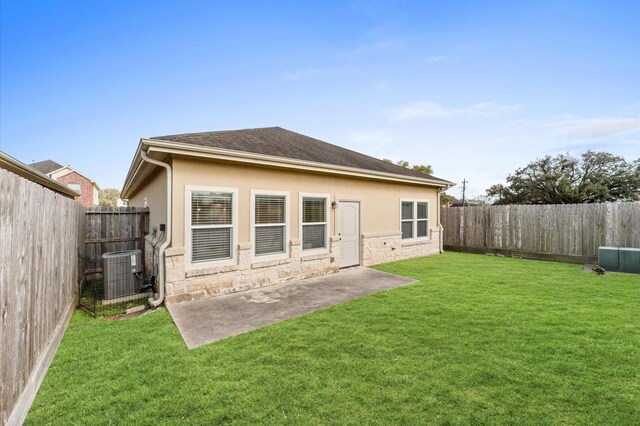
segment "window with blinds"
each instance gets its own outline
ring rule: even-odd
[[[424,201],[401,201],[401,227],[402,239],[408,239],[428,237],[428,202]]]
[[[208,191],[194,191],[191,194],[190,228],[191,234],[191,261],[195,263],[223,259],[230,259],[232,255],[233,225],[232,215],[233,201],[233,194]]]
[[[322,249],[327,247],[327,216],[326,212],[327,202],[327,198],[315,197],[303,197],[302,202],[302,250]]]
[[[255,207],[254,215],[255,221],[254,238],[255,254],[256,256],[285,253],[286,221],[287,214],[286,209],[286,196],[259,195],[255,195],[254,203]]]

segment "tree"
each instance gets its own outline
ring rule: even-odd
[[[440,197],[440,206],[443,207],[448,204],[452,203],[455,199],[456,198],[446,193],[442,193]]]
[[[120,191],[114,188],[105,188],[104,190],[100,190],[98,195],[99,201],[99,206],[110,206],[114,207],[117,206],[117,201],[120,196]]]
[[[429,165],[413,165],[411,168],[416,171],[426,174],[430,175],[433,174],[433,168]],[[395,164],[404,168],[409,168],[410,164],[408,161],[402,160],[398,160]],[[383,161],[393,165],[393,161],[389,159],[385,158],[384,157]]]
[[[604,152],[587,151],[579,159],[563,154],[554,157],[548,156],[530,163],[507,177],[507,185],[497,184],[487,189],[487,196],[496,200],[493,204],[552,204],[591,203],[611,201],[631,201],[640,199],[640,158],[628,163],[623,158]]]
[[[429,165],[413,165],[412,168],[413,170],[426,174],[430,175],[433,174],[433,170],[431,166]]]

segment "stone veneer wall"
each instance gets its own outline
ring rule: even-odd
[[[166,262],[166,300],[168,304],[201,299],[213,296],[231,293],[275,284],[293,280],[309,278],[337,272],[339,268],[337,263],[339,246],[339,240],[332,236],[330,246],[330,253],[307,255],[302,254],[300,241],[290,241],[290,257],[286,259],[251,263],[251,246],[247,243],[238,245],[238,263],[234,265],[199,269],[185,269],[184,249],[169,249],[165,252]]]
[[[382,234],[364,234],[362,237],[362,262],[363,266],[368,266],[378,264],[391,262],[399,260],[436,254],[440,253],[440,231],[432,229],[430,238],[407,241],[403,241],[401,232]]]
[[[195,300],[272,285],[288,281],[325,275],[338,272],[339,242],[338,237],[331,237],[331,251],[325,254],[307,255],[302,254],[300,241],[290,241],[290,257],[286,259],[251,263],[251,247],[248,243],[238,245],[238,263],[234,265],[199,269],[185,269],[184,250],[171,248],[165,252],[166,262],[166,303],[170,304]],[[431,239],[402,242],[401,233],[375,234],[363,235],[361,251],[363,266],[367,266],[415,257],[425,256],[439,253],[440,230],[432,230]],[[151,248],[147,240],[147,262],[150,262]]]

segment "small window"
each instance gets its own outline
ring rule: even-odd
[[[429,236],[428,213],[428,201],[401,201],[401,227],[402,239],[424,238]]]
[[[255,209],[254,213],[255,223],[255,232],[254,236],[255,256],[267,255],[272,254],[285,253],[286,223],[287,212],[286,211],[286,196],[259,195],[255,195]]]
[[[69,183],[68,186],[71,189],[79,193],[81,190],[81,184],[79,183]]]
[[[428,202],[417,202],[417,213],[416,217],[417,223],[417,238],[424,237],[428,236]]]
[[[327,248],[327,197],[302,197],[302,246],[303,250],[323,249]]]
[[[401,204],[401,211],[402,215],[401,220],[401,224],[402,238],[407,239],[414,238],[413,229],[414,217],[413,213],[414,207],[414,202],[404,202],[404,200]]]
[[[233,224],[233,193],[227,193],[208,191],[194,191],[191,194],[190,228],[191,234],[191,259],[193,263],[232,258]]]

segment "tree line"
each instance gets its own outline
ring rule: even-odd
[[[622,201],[640,201],[640,158],[630,162],[621,157],[604,152],[587,151],[578,158],[565,154],[544,157],[536,160],[508,175],[506,185],[500,184],[493,185],[487,190],[487,194],[497,205],[508,204],[571,204]]]
[[[487,197],[494,205],[513,204],[572,204],[623,201],[640,201],[640,158],[628,162],[622,157],[605,152],[589,151],[584,153],[578,158],[565,154],[544,157],[531,162],[506,177],[506,184],[495,184],[486,191]],[[394,164],[430,175],[434,173],[430,165],[410,165],[408,161],[400,160]],[[454,199],[450,195],[444,194],[443,198]],[[383,159],[383,161],[393,164],[392,160]]]

